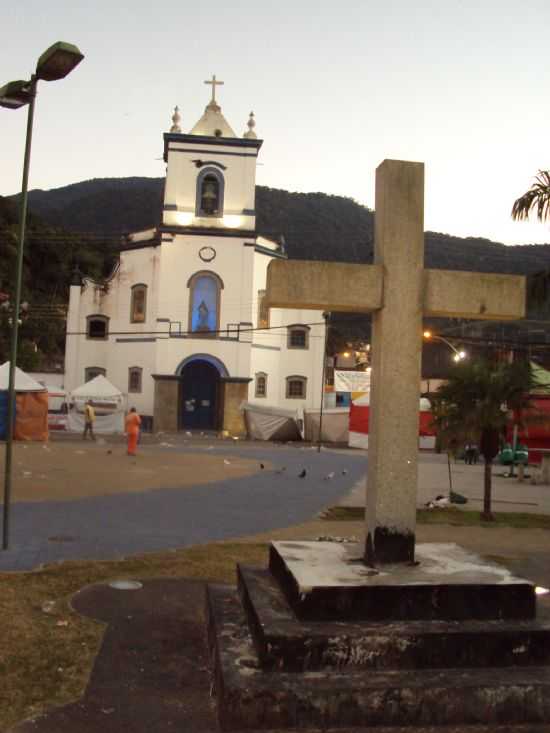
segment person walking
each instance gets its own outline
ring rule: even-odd
[[[96,418],[95,411],[92,404],[91,400],[89,400],[85,403],[84,416],[84,420],[85,422],[83,434],[83,440],[85,440],[89,431],[91,439],[95,441],[95,436],[93,430],[93,426]]]
[[[141,420],[140,416],[136,413],[136,408],[132,407],[125,420],[125,428],[127,435],[127,452],[129,456],[135,456],[136,454],[138,439],[140,430]]]

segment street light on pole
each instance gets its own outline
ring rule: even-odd
[[[452,343],[442,336],[433,334],[430,330],[425,330],[423,333],[423,337],[428,341],[438,340],[444,343],[454,352],[452,357],[455,362],[459,362],[465,359],[467,356],[466,351],[457,349]]]
[[[28,81],[21,80],[10,82],[0,89],[0,106],[10,109],[16,109],[28,105],[27,123],[19,222],[15,285],[11,339],[8,391],[8,405],[4,484],[3,527],[2,550],[9,549],[9,526],[12,464],[13,433],[15,418],[15,375],[18,345],[18,330],[21,302],[23,259],[27,209],[28,176],[29,171],[35,101],[38,80],[53,81],[64,78],[77,66],[84,57],[76,46],[62,42],[57,42],[50,47],[39,57],[35,72]]]

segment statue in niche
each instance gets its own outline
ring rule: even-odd
[[[209,314],[209,310],[203,299],[198,308],[198,316],[197,331],[209,331],[210,329],[208,321]]]

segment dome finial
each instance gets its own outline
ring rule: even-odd
[[[247,123],[248,129],[243,136],[245,138],[252,139],[256,139],[257,135],[254,129],[256,124],[254,113],[255,112],[251,111],[249,117],[249,119]]]
[[[180,133],[182,132],[180,124],[181,120],[181,116],[179,112],[179,108],[177,105],[174,109],[174,113],[172,116],[172,126],[170,129],[170,133]]]

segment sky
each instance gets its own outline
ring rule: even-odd
[[[547,38],[550,21],[549,0],[383,0],[276,0],[245,0],[197,2],[186,0],[116,2],[67,0],[20,0],[3,9],[0,54],[0,84],[29,77],[41,52],[58,39],[77,44],[86,58],[64,81],[40,83],[36,107],[29,188],[49,189],[95,177],[164,176],[162,133],[170,128],[173,106],[180,105],[184,133],[198,121],[211,94],[203,82],[214,74],[225,83],[216,96],[230,125],[242,136],[251,109],[256,115],[258,137],[264,140],[257,168],[257,184],[301,192],[317,191],[349,197],[374,208],[374,169],[386,158],[425,162],[425,229],[461,236],[479,236],[509,244],[550,242],[550,223],[512,222],[510,212],[514,200],[529,188],[538,170],[550,168],[547,127],[550,119],[550,45]],[[26,120],[25,110],[0,110],[0,196],[20,191]]]

